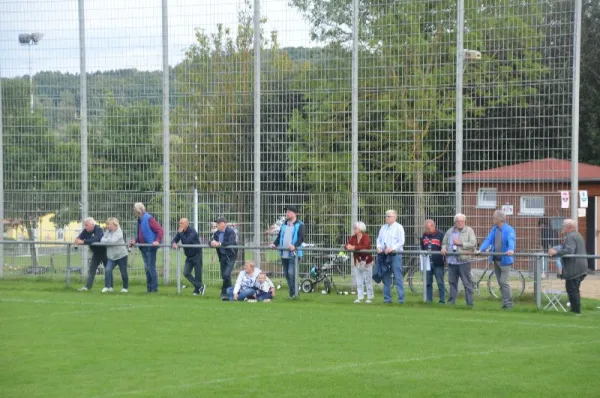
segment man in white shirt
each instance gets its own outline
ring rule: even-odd
[[[383,293],[385,303],[392,304],[391,283],[391,276],[394,275],[394,282],[398,295],[398,302],[404,304],[404,290],[402,274],[402,256],[403,246],[405,242],[405,233],[403,227],[397,221],[397,212],[389,209],[386,213],[386,222],[381,228],[377,240],[377,261],[385,265],[384,267],[392,268],[382,278],[384,286]]]

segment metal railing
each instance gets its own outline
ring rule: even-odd
[[[542,272],[548,269],[550,256],[545,253],[514,253],[515,260],[521,258],[535,259],[533,265],[518,271],[524,273],[529,278],[533,277],[533,292],[537,308],[542,309]],[[406,270],[410,283],[422,283],[422,289],[423,301],[427,301],[427,291],[426,272],[424,272],[424,259],[440,252],[424,250],[406,250],[402,252],[405,259],[404,268],[413,268]],[[75,249],[82,246],[71,242],[29,241],[0,241],[0,245],[5,246],[26,244],[30,245],[52,247],[61,246],[65,248],[66,255],[65,262],[65,282],[67,287],[71,285],[73,273],[79,273],[84,275],[87,270],[87,264],[82,263],[81,267],[73,267],[72,255]],[[175,251],[176,277],[177,292],[181,295],[182,283],[181,250],[187,248],[215,249],[207,244],[191,245],[180,244],[177,249],[172,249],[170,244],[153,245],[149,244],[136,244],[132,247],[152,247],[165,249],[165,253]],[[377,255],[377,250],[350,251],[340,248],[313,247],[309,246],[301,248],[305,253],[304,258],[321,255],[328,253],[344,253],[349,259],[351,265],[353,253],[367,253]],[[268,246],[236,245],[227,248],[249,251],[253,255],[257,253],[272,252],[290,249],[278,248],[274,249]],[[505,253],[480,252],[462,252],[471,257],[474,263],[492,256],[505,256]],[[25,274],[39,275],[38,271],[48,267],[33,264],[23,269]],[[299,285],[301,280],[300,264],[298,256],[294,256],[296,276],[296,284]],[[576,258],[599,259],[600,256],[592,255],[566,255],[561,258]],[[307,269],[304,274],[308,274],[309,266],[318,263],[313,257],[306,265],[302,262]],[[127,244],[113,244],[97,243],[93,246],[130,246]],[[350,266],[338,271],[345,276],[350,273]],[[169,284],[168,271],[163,274],[163,284]],[[4,276],[6,262],[0,264],[0,275]],[[486,272],[488,268],[486,260],[486,268],[475,268],[476,272]],[[411,289],[415,294],[419,289],[413,289],[412,284]],[[246,258],[240,258],[238,262],[244,262]],[[296,285],[298,295],[302,291]],[[271,274],[279,274],[272,270]],[[52,259],[50,266],[54,266]],[[257,266],[261,265],[259,260]],[[418,277],[423,279],[418,281]]]

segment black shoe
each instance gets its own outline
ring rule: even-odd
[[[221,299],[221,301],[230,301],[228,297],[224,296],[222,296]]]
[[[204,296],[205,292],[205,286],[204,284],[199,288],[199,292],[201,296]]]
[[[198,296],[200,292],[198,288],[195,288],[193,292],[193,296]]]

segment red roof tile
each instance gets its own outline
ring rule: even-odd
[[[463,182],[475,181],[498,182],[539,182],[543,181],[550,182],[569,182],[571,175],[571,161],[549,158],[522,163],[476,172],[463,174]],[[579,177],[579,181],[600,181],[600,166],[579,163],[578,169]]]

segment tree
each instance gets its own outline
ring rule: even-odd
[[[405,197],[403,213],[414,215],[408,234],[417,237],[425,216],[426,192],[445,192],[448,177],[455,175],[453,162],[455,106],[456,3],[451,1],[432,1],[376,2],[365,0],[360,2],[360,35],[359,104],[360,136],[359,141],[360,173],[366,177],[359,180],[359,191],[371,193],[361,199],[362,219],[381,214],[381,207],[390,203],[389,192],[414,192]],[[516,68],[534,81],[544,74],[545,68],[536,61],[536,49],[541,39],[534,29],[540,13],[533,0],[527,3],[503,0],[504,8],[490,7],[471,1],[466,4],[465,43],[485,54],[481,62],[466,66],[474,73],[465,75],[464,112],[474,118],[482,117],[487,109],[504,108],[527,108],[527,97],[535,93],[536,87],[521,85],[521,77],[511,73]],[[313,39],[343,48],[350,47],[351,0],[324,2],[313,0],[292,0],[310,22]],[[324,113],[344,126],[347,138],[349,133],[349,96],[342,94],[349,91],[349,68],[342,69],[346,76],[335,79],[330,75],[339,71],[332,60],[319,82],[323,88],[339,94],[304,107],[304,120],[320,122],[316,115]],[[491,38],[492,33],[510,35],[509,27],[516,27],[521,33],[517,40],[499,41],[506,52],[501,54]],[[317,159],[324,154],[313,152],[315,169],[322,166]],[[348,189],[345,180],[333,192]],[[337,91],[327,87],[333,81],[338,82]],[[316,135],[317,140],[327,139],[325,135]],[[346,109],[345,113],[338,112],[340,107]]]

